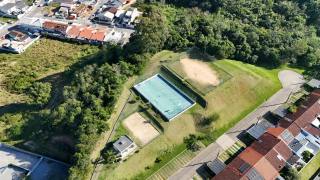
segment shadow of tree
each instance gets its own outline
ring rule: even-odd
[[[38,80],[38,82],[47,82],[51,84],[52,88],[51,97],[49,101],[46,106],[40,107],[35,105],[31,105],[27,103],[14,103],[2,106],[0,106],[0,116],[1,116],[7,113],[15,113],[28,112],[35,111],[43,109],[52,109],[54,108],[62,102],[63,98],[63,92],[64,86],[70,85],[72,77],[75,73],[78,70],[83,68],[88,65],[95,64],[101,64],[105,62],[104,54],[101,50],[96,54],[83,57],[76,63],[70,66],[66,71],[58,73],[51,75],[48,76]]]

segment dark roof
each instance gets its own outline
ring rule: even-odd
[[[208,163],[207,164],[208,168],[213,172],[216,174],[221,173],[219,172],[223,171],[226,166],[224,162],[223,162],[219,159],[215,159],[215,160]]]

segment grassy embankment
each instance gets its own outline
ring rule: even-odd
[[[226,60],[222,60],[208,63],[223,70],[233,77],[204,96],[208,103],[208,107],[204,109],[198,105],[194,107],[170,123],[162,121],[161,124],[164,128],[164,133],[131,157],[123,163],[104,167],[100,175],[99,179],[144,179],[148,177],[184,150],[183,142],[183,138],[189,134],[203,134],[197,131],[194,125],[192,113],[200,113],[207,116],[217,112],[221,117],[215,122],[212,134],[213,139],[217,138],[247,115],[281,88],[281,85],[278,79],[278,72],[288,67],[279,68],[271,70],[244,63],[238,61]],[[167,65],[180,59],[186,53],[174,53],[170,51],[162,51],[153,57],[142,75],[137,82],[142,80],[157,72],[161,64]],[[133,111],[135,105],[130,105],[127,112],[124,112],[123,119]],[[119,128],[119,134],[126,134],[125,129]],[[154,163],[157,157],[161,159],[161,163]],[[207,145],[213,142],[212,140],[202,142]]]
[[[53,98],[59,89],[59,94],[61,94],[60,90],[63,89],[56,86],[63,87],[63,82],[65,81],[60,72],[63,72],[77,62],[81,62],[98,51],[98,47],[87,45],[82,45],[74,44],[48,39],[41,39],[33,45],[22,54],[0,53],[0,115],[0,140],[9,144],[15,145],[19,145],[19,147],[24,147],[25,137],[23,134],[19,137],[12,137],[8,134],[7,130],[12,127],[16,127],[16,132],[21,131],[21,127],[24,127],[25,132],[30,136],[41,123],[32,121],[33,122],[26,122],[25,116],[34,109],[24,103],[29,99],[23,92],[18,93],[9,88],[8,86],[19,79],[21,83],[25,83],[29,84],[36,80],[47,81],[51,83],[53,87]],[[50,143],[46,144],[37,140],[32,143],[35,149],[31,148],[31,150],[63,160],[70,158],[68,153],[64,153],[63,148]],[[71,140],[63,135],[57,135],[54,139],[59,139],[63,138],[67,141]],[[50,108],[55,104],[53,103],[46,107]],[[23,77],[28,77],[28,79],[21,78]]]
[[[307,164],[308,165],[304,167],[299,173],[300,178],[301,180],[310,179],[316,172],[320,167],[320,153],[318,153],[312,160],[312,161]]]
[[[15,80],[23,75],[32,74],[33,79],[40,79],[57,73],[62,72],[67,68],[76,62],[85,57],[98,51],[98,48],[93,46],[85,45],[72,44],[48,39],[42,39],[33,45],[25,52],[21,54],[13,54],[4,52],[0,54],[0,97],[0,106],[2,106],[11,103],[16,103],[25,100],[25,97],[21,94],[15,94],[8,91],[6,85]]]

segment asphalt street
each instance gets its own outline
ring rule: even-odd
[[[227,132],[224,134],[230,137],[236,141],[237,140],[237,136],[248,128],[253,124],[256,123],[261,116],[270,111],[272,111],[284,103],[285,103],[288,98],[291,94],[300,90],[301,86],[304,82],[303,76],[297,73],[288,70],[284,70],[279,73],[279,79],[284,87],[275,94],[264,103],[258,107],[258,108],[243,119]],[[198,169],[204,164],[213,160],[218,156],[219,152],[224,151],[222,147],[216,142],[211,144],[201,152],[185,166],[178,171],[169,178],[169,180],[188,180],[192,179],[195,174],[196,174]]]

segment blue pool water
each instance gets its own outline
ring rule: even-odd
[[[160,75],[158,74],[134,86],[135,89],[155,107],[167,120],[171,120],[195,104],[195,102],[191,100],[188,96],[183,93],[169,82]]]

